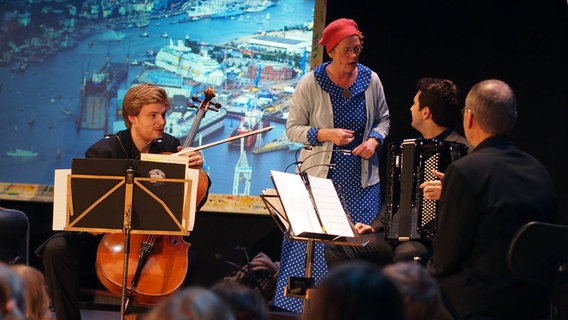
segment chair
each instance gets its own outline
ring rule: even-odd
[[[550,319],[568,319],[568,274],[568,225],[553,224],[533,221],[522,226],[513,237],[508,250],[507,261],[509,268],[513,273],[534,284],[549,288],[551,293],[550,304]]]
[[[25,213],[21,211],[13,209],[9,209],[0,207],[0,261],[10,264],[29,264],[29,220]]]

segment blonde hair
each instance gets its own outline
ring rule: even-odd
[[[26,307],[25,314],[27,320],[40,320],[48,318],[49,304],[49,300],[45,285],[45,279],[43,274],[38,270],[30,266],[19,264],[17,265],[11,265],[12,269],[23,279],[26,290]]]
[[[170,107],[170,101],[165,90],[164,89],[152,84],[140,84],[130,88],[123,99],[122,106],[122,114],[124,122],[127,128],[131,128],[132,124],[128,118],[129,115],[136,116],[139,114],[143,106],[154,103],[162,103],[166,108],[166,112]]]
[[[25,293],[25,288],[23,280],[7,263],[0,262],[0,319],[9,320],[26,320],[22,310],[24,310],[26,306]]]

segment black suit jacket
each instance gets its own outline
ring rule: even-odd
[[[547,313],[546,296],[539,293],[539,289],[525,282],[511,273],[506,262],[508,247],[515,232],[525,223],[534,220],[550,222],[557,210],[557,198],[552,179],[543,165],[536,159],[514,146],[507,136],[495,136],[485,140],[469,154],[448,166],[443,181],[444,188],[439,203],[440,208],[438,226],[433,242],[433,255],[428,264],[429,271],[437,278],[449,308],[460,318],[475,316],[485,316],[500,319],[533,319],[536,314]]]

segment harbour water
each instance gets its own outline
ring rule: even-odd
[[[93,143],[104,136],[105,130],[77,129],[76,122],[79,111],[79,99],[82,76],[87,72],[96,72],[109,57],[113,61],[124,61],[128,55],[131,60],[145,57],[148,50],[157,51],[170,41],[160,36],[166,33],[173,39],[184,39],[187,35],[191,39],[213,44],[219,44],[264,31],[282,30],[284,26],[304,25],[313,19],[314,2],[302,0],[282,0],[264,11],[248,13],[246,19],[232,19],[228,18],[208,19],[179,23],[180,15],[150,20],[150,24],[145,28],[149,36],[141,38],[142,29],[136,27],[116,30],[102,29],[80,41],[76,47],[60,51],[55,55],[40,63],[30,63],[25,72],[13,72],[10,65],[0,67],[0,136],[0,182],[53,185],[53,170],[71,167],[71,159],[84,157],[84,151]],[[235,168],[242,157],[239,148],[225,144],[202,150],[213,183],[211,193],[232,194],[235,188],[240,195],[244,189],[244,181],[234,182]],[[270,170],[285,170],[288,165],[294,162],[295,151],[285,150],[254,154],[251,149],[244,151],[252,173],[249,195],[259,195],[264,188],[271,187]],[[239,125],[239,118],[226,117],[224,127],[200,141],[204,144],[227,138],[232,129]],[[121,83],[119,92],[126,90],[144,67],[140,66],[130,66],[127,80]],[[265,143],[284,135],[284,123],[272,123],[276,127],[261,138]],[[22,149],[37,152],[37,156],[21,157],[8,156],[7,152]],[[110,101],[111,115],[116,107],[116,98]]]

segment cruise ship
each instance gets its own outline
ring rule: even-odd
[[[222,65],[215,60],[208,56],[206,50],[200,54],[193,53],[191,49],[184,44],[182,40],[177,40],[176,46],[171,38],[170,43],[161,49],[156,56],[155,63],[156,66],[185,78],[191,79],[208,85],[219,86],[225,81],[226,77],[222,69]]]
[[[188,18],[191,22],[192,21],[209,18],[221,11],[222,8],[217,6],[210,6],[200,5],[194,7],[187,11]]]
[[[186,138],[193,125],[195,118],[195,110],[191,110],[184,113],[178,112],[171,112],[167,114],[166,125],[164,131],[182,140]],[[224,127],[224,120],[227,114],[226,109],[220,109],[217,111],[209,111],[205,113],[203,118],[199,124],[199,128],[197,131],[197,135],[203,137],[203,138],[216,131]]]

